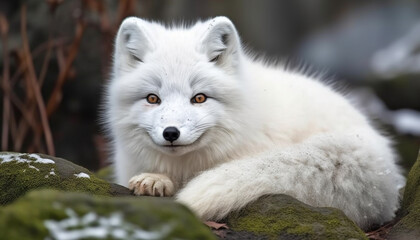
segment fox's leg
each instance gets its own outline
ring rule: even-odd
[[[228,213],[239,209],[263,195],[281,193],[290,195],[306,203],[316,206],[327,206],[339,208],[360,226],[365,227],[372,223],[380,223],[392,219],[398,206],[398,189],[404,184],[404,180],[398,168],[394,163],[394,155],[387,140],[372,130],[363,128],[352,131],[327,133],[315,135],[302,142],[283,149],[276,149],[266,152],[254,157],[231,161],[204,172],[193,179],[177,194],[177,199],[191,208],[197,215],[203,219],[217,220],[225,217]]]
[[[116,179],[118,184],[129,187],[130,190],[133,190],[134,194],[139,195],[162,196],[172,196],[175,191],[174,185],[170,178],[165,175],[161,174],[153,173],[143,173],[139,174],[139,172],[144,172],[139,164],[146,164],[138,161],[133,161],[134,157],[126,154],[123,148],[117,148],[114,158],[114,163]]]
[[[174,185],[172,181],[166,175],[153,173],[143,173],[133,177],[129,181],[129,189],[134,191],[134,194],[139,195],[162,196],[172,196],[174,193]]]

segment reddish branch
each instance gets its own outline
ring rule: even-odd
[[[60,72],[56,82],[55,86],[49,99],[47,105],[47,115],[50,116],[56,109],[60,103],[62,96],[62,89],[65,82],[69,74],[74,60],[77,55],[80,44],[86,25],[80,20],[79,20],[76,27],[76,32],[74,40],[70,46],[67,58],[66,58],[64,67],[60,69]]]
[[[23,45],[21,49],[14,50],[14,55],[10,54],[7,41],[8,35],[8,22],[4,16],[0,14],[0,25],[1,43],[3,47],[3,68],[0,83],[3,94],[3,119],[1,129],[1,149],[7,151],[12,147],[14,151],[45,152],[45,146],[48,154],[55,155],[52,133],[49,124],[49,119],[59,106],[61,101],[63,88],[66,81],[72,77],[73,71],[72,66],[78,53],[84,31],[88,25],[100,28],[104,58],[108,59],[112,52],[110,44],[121,21],[126,17],[134,14],[136,1],[132,0],[121,0],[118,5],[117,13],[114,20],[110,18],[109,10],[104,2],[93,0],[82,0],[82,13],[76,17],[76,27],[75,34],[70,43],[69,47],[65,47],[68,40],[62,37],[52,37],[52,30],[53,20],[50,21],[48,41],[39,45],[31,52],[26,27],[26,5],[21,8],[21,34]],[[50,95],[43,98],[41,91],[43,84],[48,72],[51,60],[54,54],[59,68],[59,72]],[[85,10],[97,13],[100,21],[90,21],[82,15]],[[62,0],[46,0],[50,7],[51,17],[59,6]],[[42,63],[38,77],[34,67],[34,58],[43,55]],[[13,73],[10,73],[10,56],[16,56],[16,67]],[[106,76],[107,62],[103,61],[104,76]],[[16,91],[23,86],[23,95]],[[98,140],[97,145],[101,145]]]
[[[1,147],[3,151],[8,150],[8,138],[9,134],[8,132],[9,128],[10,112],[11,114],[10,107],[10,93],[11,91],[9,83],[9,66],[8,43],[7,39],[8,27],[8,23],[6,19],[3,15],[0,15],[0,31],[3,48],[3,64],[2,88],[4,93],[3,98],[3,121],[2,126]]]
[[[48,154],[55,155],[54,143],[53,142],[51,130],[49,125],[47,113],[44,101],[41,94],[40,87],[38,83],[33,64],[32,59],[31,52],[29,46],[26,29],[26,5],[23,5],[21,15],[21,33],[23,45],[24,59],[27,66],[27,78],[29,86],[31,87],[35,98],[39,113],[47,147]]]

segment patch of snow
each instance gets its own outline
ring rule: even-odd
[[[117,229],[113,230],[112,234],[115,238],[120,239],[125,239],[127,238],[127,234],[125,230],[120,229]]]
[[[35,163],[51,164],[54,164],[55,162],[53,160],[45,158],[43,158],[36,154],[28,154],[28,156],[36,159]]]
[[[52,175],[56,175],[54,171],[54,168],[51,168],[51,170],[49,174]]]
[[[95,221],[98,217],[96,213],[91,212],[87,214],[81,219],[81,224],[84,225],[88,225],[94,223]]]
[[[11,162],[15,161],[19,163],[37,163],[48,164],[52,164],[56,163],[52,160],[50,159],[43,158],[36,154],[31,154],[13,153],[9,153],[5,154],[1,154],[0,157],[0,164],[4,163]],[[36,159],[34,160],[29,160],[25,158],[21,157],[23,156],[27,156],[28,157]]]
[[[13,161],[15,160],[15,155],[7,154],[3,154],[5,155],[0,155],[1,156],[1,160],[0,164]],[[17,160],[18,162],[20,161],[18,160]]]
[[[87,174],[82,172],[78,174],[74,174],[74,176],[76,176],[78,178],[89,178],[91,177]]]
[[[39,169],[34,166],[33,166],[29,164],[28,167],[36,170],[37,171],[41,171]]]
[[[49,235],[51,235],[44,239],[70,240],[92,238],[132,239],[161,239],[166,238],[171,228],[169,224],[156,231],[150,231],[144,230],[133,224],[124,220],[121,213],[112,213],[109,217],[102,216],[98,216],[98,214],[93,212],[88,213],[83,216],[79,217],[73,209],[67,208],[65,211],[68,217],[68,218],[56,221],[57,220],[48,220],[44,221],[44,224],[49,231]]]

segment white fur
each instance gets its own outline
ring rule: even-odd
[[[169,177],[177,193],[177,200],[187,205],[203,219],[217,220],[266,194],[285,193],[314,206],[337,207],[364,229],[373,223],[381,223],[391,220],[399,204],[398,190],[404,185],[404,179],[395,163],[396,158],[389,140],[373,128],[366,117],[357,110],[341,95],[317,80],[299,73],[285,70],[280,66],[272,66],[253,60],[244,53],[234,26],[227,17],[219,17],[188,27],[166,28],[162,25],[131,17],[123,22],[116,39],[113,77],[108,89],[106,120],[113,140],[114,158],[118,183],[127,186],[130,178],[144,180],[147,173],[149,181],[130,187],[140,194],[161,195],[163,187],[159,188],[167,179],[159,180],[159,174]],[[174,148],[163,146],[171,144],[162,137],[162,130],[169,126],[178,127],[181,136],[173,144],[185,146]],[[189,101],[196,93],[204,93],[209,97],[205,103],[193,104]],[[149,104],[145,98],[150,93],[156,94],[161,100],[161,104]],[[148,188],[160,194],[154,194],[141,190]]]

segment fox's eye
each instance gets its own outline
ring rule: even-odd
[[[207,96],[201,93],[200,93],[196,95],[191,99],[192,104],[193,103],[203,103],[207,100]]]
[[[149,94],[147,97],[147,102],[151,104],[159,104],[161,101],[159,97],[157,95],[153,94]]]

